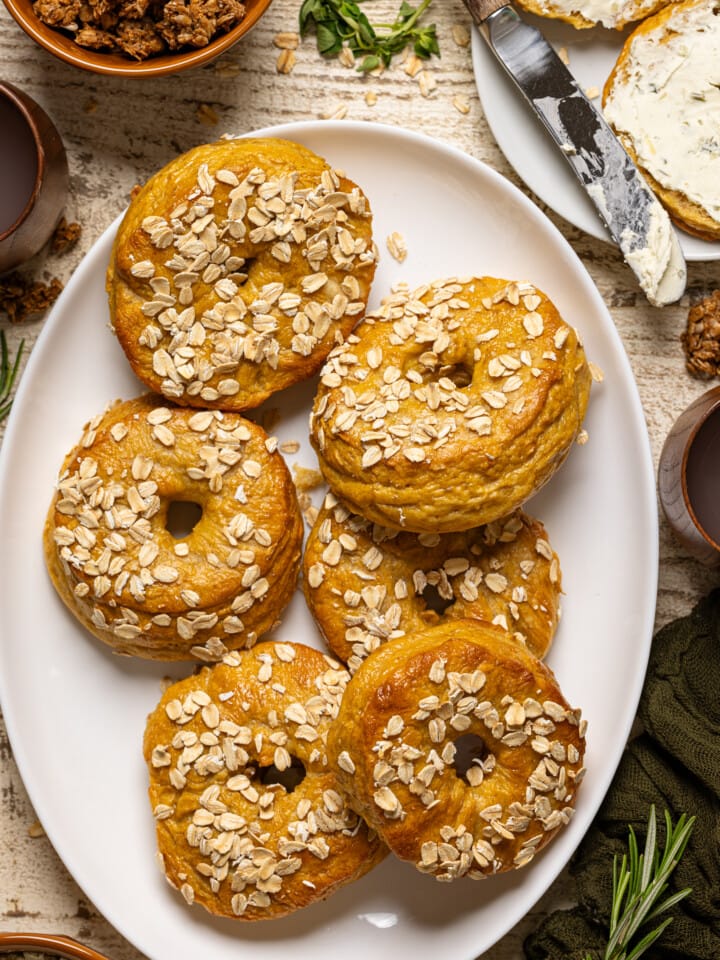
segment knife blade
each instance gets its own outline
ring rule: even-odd
[[[507,0],[463,0],[485,41],[551,136],[593,203],[600,217],[650,302],[657,307],[674,302],[682,296],[686,285],[686,266],[677,235],[667,213],[612,130],[540,31],[523,20]]]

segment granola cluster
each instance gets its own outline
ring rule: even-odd
[[[245,16],[245,5],[237,0],[36,0],[32,7],[40,20],[52,27],[71,32],[77,44],[93,50],[120,53],[136,60],[143,60],[156,55],[185,48],[198,48],[206,46],[217,36],[234,27]]]

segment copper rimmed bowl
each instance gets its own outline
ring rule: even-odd
[[[66,936],[42,933],[18,932],[2,932],[0,936],[0,955],[11,953],[26,953],[41,954],[51,957],[60,957],[66,960],[107,960],[104,956],[87,946]]]
[[[68,32],[55,29],[42,22],[34,13],[31,0],[3,0],[9,12],[26,33],[41,46],[60,59],[77,67],[99,74],[134,77],[149,77],[175,73],[210,62],[229,49],[251,30],[270,5],[273,0],[245,0],[246,15],[235,27],[217,37],[204,47],[163,54],[140,61],[136,61],[116,53],[95,51],[79,46]]]

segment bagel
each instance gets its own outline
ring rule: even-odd
[[[331,489],[354,511],[381,525],[423,533],[441,533],[471,529],[507,516],[543,485],[564,460],[581,427],[588,400],[591,376],[582,347],[574,330],[564,322],[550,300],[531,284],[486,278],[443,279],[410,292],[402,286],[362,322],[344,343],[333,350],[324,366],[311,415],[311,438],[322,472]]]
[[[687,232],[707,240],[720,240],[720,192],[717,174],[720,146],[715,132],[720,124],[720,96],[717,67],[720,56],[720,7],[704,0],[688,0],[670,4],[638,26],[627,39],[603,90],[603,110],[606,118],[676,224]]]
[[[275,624],[295,588],[301,553],[302,521],[289,471],[274,443],[260,427],[236,414],[166,406],[158,395],[118,402],[88,424],[80,441],[65,458],[45,525],[44,550],[50,577],[63,602],[89,631],[120,653],[161,660],[196,659],[210,661],[237,647],[248,646]],[[171,532],[175,504],[194,504],[196,526]]]
[[[303,588],[310,611],[332,652],[354,673],[365,658],[387,640],[422,630],[445,619],[476,618],[499,624],[538,657],[546,655],[558,624],[561,583],[559,560],[550,545],[543,525],[519,510],[500,521],[461,533],[417,534],[380,527],[353,513],[330,492],[309,534],[303,558]]]
[[[228,139],[195,148],[171,161],[149,180],[132,201],[117,231],[107,275],[111,323],[136,375],[153,390],[182,405],[240,411],[257,406],[272,393],[315,374],[333,345],[346,336],[364,312],[376,262],[368,201],[358,186],[307,148],[283,139]]]
[[[393,853],[441,881],[465,876],[476,879],[526,865],[572,817],[577,786],[583,775],[584,725],[578,710],[570,709],[548,667],[511,639],[501,628],[475,620],[456,620],[389,642],[364,661],[349,683],[328,742],[331,761],[337,766],[342,784],[357,812],[375,829]]]
[[[619,30],[623,29],[627,24],[641,20],[664,7],[668,0],[520,0],[520,6],[528,12],[539,16],[566,22],[579,30],[599,26]]]
[[[363,875],[385,856],[386,848],[347,805],[326,756],[326,738],[350,675],[340,665],[318,651],[298,644],[265,642],[250,650],[229,653],[225,660],[171,686],[147,719],[143,750],[149,773],[149,795],[156,822],[158,848],[167,879],[191,903],[199,903],[212,914],[251,921],[278,917],[327,897],[341,886]]]

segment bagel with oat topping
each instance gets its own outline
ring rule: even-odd
[[[475,618],[499,624],[536,656],[543,658],[550,647],[558,623],[561,582],[560,564],[548,541],[544,526],[519,509],[505,519],[469,531],[443,534],[417,534],[379,526],[352,512],[330,492],[309,534],[303,558],[303,588],[310,611],[333,654],[346,662],[351,673],[380,645],[396,637],[414,633],[446,619]]]
[[[341,783],[357,812],[375,829],[394,854],[437,879],[479,878],[526,865],[572,817],[578,783],[583,776],[584,724],[564,698],[551,671],[498,627],[476,620],[456,620],[388,642],[364,661],[349,683],[328,742],[331,760],[339,767]]]
[[[326,739],[350,675],[340,665],[316,650],[296,643],[264,642],[249,650],[230,653],[223,661],[171,686],[148,718],[144,738],[144,754],[150,777],[149,795],[156,822],[158,848],[167,879],[191,903],[199,903],[212,914],[249,921],[279,917],[320,900],[370,870],[388,852],[379,839],[348,806],[327,757]]]
[[[130,204],[116,235],[107,276],[111,323],[136,375],[151,389],[182,405],[240,411],[255,407],[273,393],[316,373],[332,346],[348,334],[364,312],[376,262],[369,203],[359,187],[307,148],[284,139],[227,139],[195,148],[171,161],[146,183]]]
[[[716,134],[720,123],[720,94],[717,65],[720,58],[720,7],[704,0],[686,0],[669,4],[636,27],[626,40],[603,90],[603,112],[615,132],[676,224],[685,231],[706,240],[720,240],[720,194],[717,171],[720,160],[720,140]]]
[[[550,300],[531,284],[480,277],[439,280],[411,292],[402,286],[362,322],[344,343],[333,350],[324,366],[311,415],[311,438],[322,472],[331,489],[355,512],[378,524],[421,533],[441,533],[465,530],[498,520],[519,507],[549,479],[565,459],[581,427],[588,400],[591,377],[583,349],[573,328],[564,321]]]
[[[619,30],[631,23],[639,21],[664,7],[669,0],[520,0],[520,6],[527,11],[541,17],[560,20],[569,23],[578,30],[598,26]]]
[[[161,660],[218,660],[226,651],[249,645],[274,626],[295,589],[301,554],[302,520],[289,470],[270,437],[258,426],[236,414],[169,406],[155,394],[117,403],[86,425],[82,438],[64,460],[45,525],[44,548],[47,567],[59,596],[83,625],[116,652]],[[195,511],[173,533],[174,509]],[[197,520],[188,533],[189,519]]]

